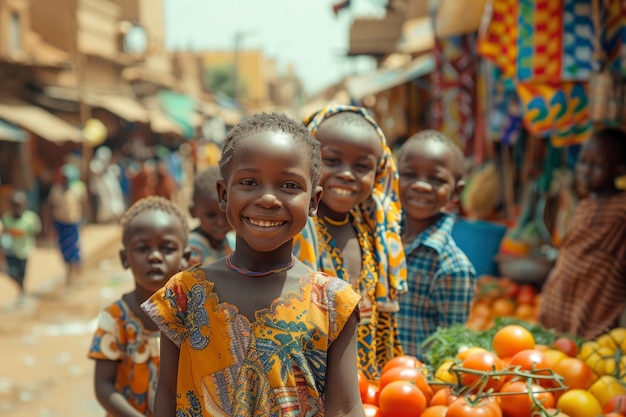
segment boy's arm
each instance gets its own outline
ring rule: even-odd
[[[365,417],[364,409],[362,404],[358,387],[358,380],[356,331],[358,324],[358,314],[356,309],[349,318],[337,339],[332,343],[328,351],[328,358],[325,389],[325,414],[329,416],[336,416]]]
[[[115,382],[117,371],[118,362],[110,360],[95,359],[95,374],[94,385],[96,396],[99,402],[107,412],[115,416],[134,417],[143,417],[143,414],[138,411],[131,406],[123,395],[116,390],[115,386]]]
[[[171,340],[162,334],[160,340],[160,370],[153,411],[153,417],[171,417],[176,415],[177,376],[178,373],[179,349]]]
[[[465,324],[471,309],[471,305],[474,297],[475,283],[475,274],[471,268],[458,267],[453,269],[445,270],[437,274],[434,287],[431,293],[431,301],[438,312],[438,326],[447,327],[458,323]]]

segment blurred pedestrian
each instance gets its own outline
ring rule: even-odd
[[[21,301],[25,294],[24,287],[24,283],[26,274],[27,262],[31,254],[36,247],[36,236],[41,232],[42,226],[40,217],[33,211],[27,209],[27,196],[25,192],[20,190],[14,190],[10,197],[10,209],[3,214],[1,219],[1,223],[3,227],[2,238],[2,245],[0,245],[0,263],[3,264],[2,269],[7,271],[8,275],[15,281],[19,288],[19,297]]]
[[[127,177],[130,184],[131,204],[133,204],[141,199],[155,194],[156,181],[155,166],[154,162],[152,160],[141,157],[130,163],[127,169]]]
[[[156,164],[155,174],[156,178],[154,195],[160,196],[174,202],[177,189],[177,185],[173,176],[168,167],[167,160],[158,157]]]
[[[159,330],[139,305],[163,286],[170,277],[186,267],[188,228],[185,214],[173,203],[163,198],[152,196],[139,201],[129,208],[122,218],[122,248],[119,253],[122,265],[131,270],[136,288],[107,307],[100,313],[97,328],[87,357],[95,360],[95,376],[94,380],[96,396],[99,402],[111,416],[151,416],[158,376],[160,358],[159,349]]]
[[[112,161],[112,152],[110,148],[103,146],[96,150],[95,154],[89,165],[89,191],[95,198],[92,204],[92,208],[95,212],[94,219],[96,223],[107,223],[119,219],[123,213],[125,208],[124,196],[120,183],[120,170],[118,165]]]
[[[66,282],[68,286],[74,283],[80,271],[81,262],[80,239],[80,227],[89,211],[89,206],[86,186],[80,178],[80,170],[74,163],[66,163],[60,170],[60,181],[53,185],[48,199],[51,205],[53,222],[56,232],[57,242],[66,266]]]

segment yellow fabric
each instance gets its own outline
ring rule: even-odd
[[[119,300],[104,309],[99,315],[97,328],[87,357],[93,359],[114,361],[118,363],[115,385],[116,391],[122,394],[132,407],[145,416],[152,416],[152,406],[156,389],[160,362],[159,345],[160,336],[158,331],[151,331],[146,329],[141,321],[132,311],[125,301]]]
[[[323,416],[323,400],[328,350],[357,306],[359,297],[347,283],[327,275],[312,271],[301,280],[299,291],[274,300],[270,308],[258,311],[254,323],[238,313],[236,306],[221,302],[213,290],[214,285],[200,267],[193,267],[172,277],[166,286],[153,295],[142,307],[158,325],[163,334],[180,347],[177,394],[177,416],[227,416],[231,417],[306,416]]]

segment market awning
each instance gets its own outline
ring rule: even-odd
[[[140,122],[145,123],[149,121],[148,113],[144,106],[134,97],[120,93],[115,94],[111,93],[102,93],[90,91],[85,91],[82,97],[85,103],[91,107],[98,107],[106,110],[129,122]],[[69,88],[57,86],[47,86],[43,88],[44,94],[55,99],[77,102],[81,99],[79,90],[73,88]]]
[[[22,142],[26,140],[26,135],[24,131],[18,127],[10,123],[0,119],[0,141]]]
[[[86,100],[89,105],[93,107],[99,107],[111,112],[112,113],[129,122],[140,122],[144,123],[149,121],[148,111],[135,99],[131,97],[121,95],[99,94],[88,94]]]
[[[0,98],[0,118],[30,131],[43,138],[53,142],[64,142],[68,141],[77,142],[81,142],[81,137],[79,129],[66,122],[62,119],[36,106],[25,102],[17,98],[3,94]]]
[[[376,72],[359,76],[353,77],[347,80],[346,87],[349,94],[352,99],[359,100],[368,95],[384,91],[416,79],[433,71],[435,67],[435,60],[432,54],[426,54],[415,58],[407,67],[388,69],[383,69]]]
[[[200,112],[208,116],[215,116],[221,118],[225,124],[233,126],[239,123],[243,117],[243,115],[241,111],[237,109],[225,108],[215,103],[211,102],[204,101],[199,103],[199,108]]]
[[[183,131],[182,127],[171,119],[165,114],[159,110],[153,109],[149,111],[149,118],[151,130],[156,133],[163,134],[172,133],[182,135]]]
[[[194,135],[196,126],[194,125],[194,121],[197,105],[196,99],[186,94],[180,93],[170,90],[161,90],[155,95],[160,102],[160,107],[168,117],[180,126],[182,133],[185,138],[192,138]]]

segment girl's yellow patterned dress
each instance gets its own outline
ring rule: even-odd
[[[193,267],[174,276],[166,285],[141,306],[158,325],[164,335],[180,348],[178,371],[177,404],[177,417],[190,416],[266,417],[275,416],[324,416],[323,399],[328,348],[338,336],[353,311],[358,308],[359,296],[344,281],[313,271],[301,280],[299,291],[274,300],[270,308],[256,312],[256,321],[251,322],[232,305],[221,302],[213,290],[214,285],[201,267]]]

